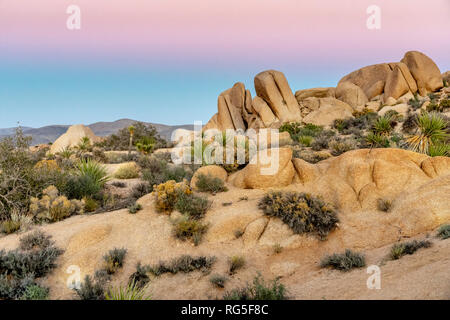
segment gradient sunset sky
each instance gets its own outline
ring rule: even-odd
[[[284,72],[293,91],[306,88],[335,85],[342,76],[360,67],[376,63],[400,61],[406,51],[417,50],[424,52],[435,61],[442,72],[450,70],[450,0],[316,0],[312,1],[286,0],[50,0],[0,0],[0,128],[13,127],[19,121],[22,126],[38,127],[51,124],[88,124],[98,121],[112,121],[122,118],[169,124],[184,124],[199,120],[206,122],[217,110],[217,96],[238,81],[244,82],[254,95],[253,77],[264,69],[276,69]],[[70,31],[66,28],[67,8],[72,3],[81,8],[81,30]],[[371,4],[381,7],[381,30],[370,30],[366,28],[367,9]]]

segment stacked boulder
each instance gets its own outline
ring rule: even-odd
[[[205,126],[204,130],[213,128],[218,130],[233,129],[243,129],[278,128],[285,122],[303,122],[327,126],[332,124],[334,120],[352,117],[352,113],[359,111],[366,107],[376,109],[382,103],[389,105],[399,103],[406,103],[416,93],[424,96],[428,93],[436,91],[444,86],[443,78],[448,77],[448,73],[441,75],[440,70],[434,62],[424,54],[417,51],[408,51],[400,62],[384,63],[363,67],[343,77],[338,83],[337,87],[305,89],[297,91],[294,95],[283,73],[273,70],[264,71],[255,76],[254,83],[256,95],[252,100],[250,91],[245,88],[244,84],[238,82],[231,88],[220,94],[218,100],[218,111]]]

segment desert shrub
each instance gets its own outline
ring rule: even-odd
[[[11,234],[21,229],[21,225],[20,221],[10,219],[1,222],[0,227],[1,232],[2,232],[6,234]]]
[[[334,121],[333,127],[338,130],[342,134],[350,134],[352,129],[355,128],[362,130],[369,129],[373,124],[376,120],[379,115],[375,112],[369,111],[371,112],[364,113],[354,118],[338,119]]]
[[[211,202],[205,197],[200,197],[193,194],[180,193],[177,197],[176,203],[174,208],[180,212],[180,213],[188,215],[191,219],[199,219],[204,216],[211,206]]]
[[[49,293],[49,289],[36,284],[32,284],[32,285],[27,286],[23,295],[21,298],[23,300],[47,300],[48,298]]]
[[[147,155],[153,152],[156,141],[153,137],[143,137],[136,142],[136,149],[141,153]]]
[[[325,203],[324,201],[309,194],[292,192],[283,193],[279,192],[272,192],[263,197],[259,203],[259,207],[266,215],[280,218],[285,223],[297,234],[310,233],[317,235],[321,240],[325,240],[329,233],[336,228],[336,225],[339,221],[336,213],[331,206]]]
[[[150,266],[142,266],[140,262],[138,262],[136,266],[136,271],[130,275],[129,279],[128,284],[135,283],[138,288],[142,288],[145,287],[150,280],[148,274],[150,271]]]
[[[390,256],[392,260],[396,260],[401,258],[402,256],[407,255],[411,255],[421,248],[428,248],[432,246],[432,243],[428,240],[413,240],[413,241],[402,243],[398,243],[394,244],[391,248]]]
[[[408,102],[409,105],[415,110],[416,110],[422,107],[422,106],[425,101],[426,100],[421,100],[419,99],[417,94],[414,94],[414,98],[411,98]]]
[[[136,214],[138,211],[142,210],[142,205],[141,205],[138,203],[134,203],[134,204],[128,207],[128,212],[132,214]]]
[[[99,277],[95,277],[95,275],[93,279],[90,275],[86,275],[83,282],[80,284],[80,288],[76,288],[74,289],[76,293],[81,300],[105,300],[105,278]]]
[[[108,274],[114,274],[118,269],[122,268],[127,251],[127,250],[123,248],[119,249],[115,248],[111,250],[103,257],[105,263],[104,270],[106,270]]]
[[[282,252],[283,248],[279,243],[275,243],[277,244],[274,244],[272,249],[273,249],[274,254],[278,254]]]
[[[365,141],[369,147],[374,148],[387,148],[390,146],[390,142],[388,138],[385,135],[377,133],[369,132],[365,138]]]
[[[19,248],[24,251],[29,250],[36,249],[34,248],[43,249],[52,246],[54,243],[50,239],[52,238],[41,231],[34,231],[36,232],[29,233],[26,235],[20,238],[20,243]]]
[[[293,122],[289,123],[284,123],[279,129],[280,132],[288,132],[291,136],[292,137],[295,135],[299,134],[301,130],[301,124],[296,122]]]
[[[151,192],[150,187],[150,185],[146,182],[141,182],[143,183],[139,183],[134,186],[133,186],[132,190],[131,195],[134,199],[138,199]]]
[[[298,137],[298,142],[307,147],[310,147],[313,140],[313,137],[309,136],[303,136],[303,135]]]
[[[83,177],[89,177],[93,181],[100,187],[102,188],[104,185],[110,178],[108,175],[106,168],[99,163],[95,161],[91,160],[81,160],[77,165],[77,175]]]
[[[219,192],[223,192],[228,190],[221,179],[217,177],[213,177],[212,175],[199,174],[197,180],[196,184],[196,188],[201,192],[209,192],[214,194]]]
[[[126,183],[119,181],[115,181],[110,184],[113,186],[119,188],[126,188],[127,184],[126,186]]]
[[[391,210],[392,206],[392,201],[388,199],[383,199],[379,198],[377,202],[377,206],[378,210],[385,212],[389,212]]]
[[[152,296],[145,294],[145,288],[138,287],[135,283],[129,283],[127,286],[123,287],[114,288],[110,288],[105,294],[105,300],[150,300]]]
[[[184,180],[190,181],[192,174],[191,170],[186,170],[183,166],[175,165],[170,165],[165,162],[161,160],[155,160],[154,162],[155,168],[148,168],[143,169],[142,174],[142,179],[149,183],[150,192],[153,191],[153,187],[160,184],[168,181],[173,180],[177,182],[181,182]],[[157,167],[158,162],[161,166]]]
[[[190,217],[183,216],[173,222],[174,228],[173,227],[175,237],[179,239],[184,241],[190,239],[192,239],[195,245],[198,245],[201,241],[203,236],[206,232],[208,226],[200,221],[198,220],[188,218]]]
[[[405,120],[402,124],[402,131],[405,133],[410,134],[414,133],[417,129],[417,114],[413,113],[409,113],[406,118]]]
[[[30,201],[30,211],[36,219],[45,221],[54,222],[62,220],[72,215],[78,214],[82,214],[84,211],[84,202],[76,200],[68,200],[67,197],[59,195],[59,192],[55,186],[50,186],[43,191],[43,195],[41,199],[36,198],[32,197]]]
[[[293,153],[293,157],[295,158],[299,158],[310,163],[314,164],[323,160],[327,159],[332,156],[331,155],[330,153],[326,152],[313,152],[309,150],[294,150]]]
[[[279,128],[279,132],[288,132],[293,140],[302,143],[307,142],[311,143],[313,137],[317,136],[322,132],[323,128],[322,126],[317,126],[313,124],[305,124],[303,125],[299,123],[295,122],[285,123]],[[304,138],[308,136],[310,138]]]
[[[444,225],[443,225],[438,229],[437,236],[443,240],[450,238],[450,224],[446,224]]]
[[[132,124],[133,130],[133,148],[140,141],[144,139],[154,139],[154,149],[166,147],[167,143],[164,139],[160,137],[155,127],[152,125],[141,122],[135,122]],[[106,150],[114,150],[127,151],[129,148],[130,138],[130,134],[129,127],[125,127],[116,133],[109,136],[101,142],[96,144],[97,146],[102,147]]]
[[[448,98],[446,99],[442,99],[439,104],[440,111],[443,112],[447,109],[450,108],[450,99]]]
[[[84,202],[84,208],[85,212],[94,212],[98,209],[99,205],[99,203],[94,199],[90,197],[85,197],[81,200]]]
[[[137,159],[136,155],[134,153],[130,154],[130,155],[126,153],[122,153],[111,151],[109,152],[105,152],[105,155],[106,159],[105,163],[113,164],[117,164],[131,161],[135,160],[135,157]]]
[[[286,293],[287,295],[286,289],[283,284],[280,283],[278,278],[268,283],[267,284],[259,273],[254,279],[252,284],[247,284],[247,286],[242,288],[232,290],[226,293],[223,298],[225,300],[286,300],[287,298]]]
[[[329,144],[329,148],[331,149],[331,154],[335,156],[338,156],[348,151],[356,149],[358,147],[357,143],[354,139],[350,138],[345,138],[347,139],[336,139],[332,140]]]
[[[28,290],[30,297],[33,290],[36,294],[36,288],[29,287],[37,285],[35,279],[43,277],[53,270],[56,266],[55,261],[61,255],[63,251],[51,244],[42,248],[34,246],[30,248],[27,244],[23,247],[27,250],[18,249],[7,252],[0,250],[0,299],[22,299]],[[21,245],[28,241],[25,239],[20,239]],[[46,237],[44,235],[41,239]]]
[[[150,268],[150,272],[155,276],[159,276],[165,273],[170,273],[175,274],[179,272],[188,273],[199,270],[205,273],[209,271],[214,263],[216,262],[216,258],[213,256],[209,257],[203,256],[194,257],[187,255],[183,255],[166,262],[162,261],[155,265]]]
[[[225,284],[228,279],[226,276],[215,274],[216,275],[212,275],[209,280],[211,284],[218,288],[224,288],[225,286]]]
[[[240,229],[238,229],[234,231],[234,235],[236,239],[237,239],[243,236],[244,235],[244,231]]]
[[[320,134],[316,136],[311,144],[311,146],[312,150],[319,151],[324,149],[328,149],[331,137],[335,136],[335,132],[331,130],[323,130]]]
[[[445,143],[449,136],[447,129],[448,124],[447,120],[438,113],[434,112],[428,113],[429,112],[424,112],[417,118],[416,122],[419,132],[411,137],[407,139],[409,145],[411,150],[422,153],[428,153],[429,146],[434,144]]]
[[[174,180],[170,180],[166,182],[161,184],[155,187],[153,192],[155,200],[155,204],[157,211],[161,212],[168,213],[172,212],[175,207],[177,201],[177,197],[182,194],[190,195],[192,192],[186,181],[180,182],[178,183]]]
[[[364,255],[354,252],[348,249],[346,249],[344,253],[340,254],[334,254],[326,256],[321,260],[320,265],[323,268],[330,267],[342,271],[348,271],[354,268],[360,268],[365,266],[365,259]]]
[[[140,173],[140,169],[134,162],[121,165],[114,174],[114,178],[119,179],[131,179],[138,178]]]
[[[236,256],[232,256],[229,260],[229,273],[232,274],[236,273],[236,271],[244,267],[245,265],[245,261],[244,257],[235,255]]]

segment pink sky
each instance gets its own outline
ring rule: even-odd
[[[444,61],[450,54],[450,0],[444,0],[325,0],[308,1],[288,0],[189,0],[150,0],[41,0],[37,1],[21,0],[0,0],[0,27],[3,46],[12,54],[27,52],[38,54],[56,50],[69,56],[76,55],[104,56],[127,55],[144,59],[151,59],[158,56],[168,59],[181,57],[184,61],[195,60],[207,60],[214,55],[227,55],[229,63],[243,63],[256,60],[285,59],[295,61],[299,59],[330,59],[337,61],[371,60],[375,62],[389,60],[399,60],[405,51],[415,49],[421,50],[448,68],[448,60]],[[69,32],[64,25],[68,15],[64,12],[69,4],[77,4],[82,11],[82,30]],[[366,9],[371,3],[381,7],[381,30],[367,30],[366,25],[367,16]]]

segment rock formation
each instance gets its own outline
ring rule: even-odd
[[[101,141],[101,138],[96,136],[91,129],[85,126],[80,124],[81,125],[74,125],[69,128],[66,133],[60,136],[52,145],[50,149],[50,153],[56,153],[61,151],[66,148],[76,146],[80,141],[84,137],[89,137],[91,144],[96,142]]]

